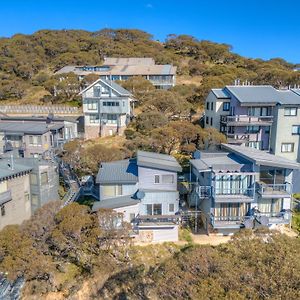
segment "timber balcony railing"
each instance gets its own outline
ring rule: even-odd
[[[0,205],[1,205],[11,200],[12,200],[12,195],[10,190],[0,193]]]
[[[242,126],[257,125],[261,125],[270,126],[273,122],[273,116],[256,116],[240,115],[236,115],[234,116],[221,116],[220,120],[221,120],[222,123],[226,123],[229,126]]]
[[[236,200],[240,200],[242,198],[248,199],[248,201],[243,201],[246,202],[252,202],[250,201],[254,200],[254,188],[214,188],[213,191],[213,198],[214,196],[216,202],[218,202],[218,199],[222,199],[226,198],[231,198],[233,203],[236,198]]]
[[[276,184],[267,184],[263,182],[259,181],[261,182],[257,182],[257,191],[261,196],[266,197],[272,198],[277,197],[281,198],[282,197],[290,197],[292,190],[291,184],[290,183]]]

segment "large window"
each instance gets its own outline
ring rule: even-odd
[[[251,116],[270,116],[271,114],[271,107],[249,107],[248,110],[248,115]]]
[[[117,124],[117,115],[115,114],[107,114],[107,123],[112,124]]]
[[[260,126],[247,126],[247,133],[258,133],[260,130]]]
[[[296,116],[297,114],[297,108],[295,107],[287,107],[285,108],[284,109],[284,116]]]
[[[149,215],[161,215],[162,213],[162,204],[160,203],[158,204],[146,204],[146,214]]]
[[[282,143],[281,146],[281,152],[285,153],[290,152],[294,152],[294,143]]]
[[[30,176],[30,180],[31,184],[36,185],[38,184],[38,178],[36,174],[31,173]]]
[[[146,207],[146,214],[148,215],[152,215],[153,211],[152,208],[152,204],[147,204]]]
[[[119,106],[120,105],[119,102],[115,101],[104,101],[103,104],[103,106]]]
[[[110,197],[121,196],[122,194],[122,185],[105,185],[101,187],[103,196],[106,197]]]
[[[246,215],[249,209],[249,204],[243,203],[221,203],[216,205],[214,210],[214,214],[216,221],[234,221],[239,220]]]
[[[299,135],[300,133],[300,125],[293,125],[292,128],[292,135]]]
[[[278,213],[282,210],[283,204],[283,200],[281,199],[260,199],[258,202],[258,209],[261,213],[265,214],[270,217],[271,217]]]
[[[246,194],[248,193],[248,189],[251,183],[251,181],[250,176],[244,175],[217,175],[215,179],[215,193],[218,195],[227,195],[242,194]]]
[[[29,145],[34,146],[41,146],[42,144],[42,137],[40,136],[29,136]]]
[[[87,107],[88,107],[88,110],[97,110],[98,108],[97,101],[95,100],[89,100]]]
[[[228,102],[224,102],[223,105],[223,111],[229,111],[230,109],[230,103]]]

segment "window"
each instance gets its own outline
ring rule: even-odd
[[[31,175],[30,173],[30,180],[31,184],[36,185],[38,184],[38,180],[37,175],[32,173]]]
[[[154,183],[156,184],[160,183],[160,176],[159,175],[155,175],[154,178]]]
[[[174,183],[174,175],[162,175],[162,183],[169,184]]]
[[[299,135],[300,133],[300,125],[293,125],[292,128],[292,135]]]
[[[213,106],[214,106],[212,101],[211,104],[211,110],[213,110]]]
[[[210,117],[206,116],[206,124],[209,124],[209,118]]]
[[[134,213],[130,213],[129,217],[131,222],[135,219],[135,214]]]
[[[104,101],[103,104],[103,106],[119,106],[119,102],[113,101]]]
[[[42,174],[41,172],[41,185],[44,185],[48,183],[48,173],[47,172],[43,172]]]
[[[88,106],[88,110],[97,110],[97,101],[91,100],[88,102],[87,108]]]
[[[5,214],[5,206],[3,205],[1,205],[1,216],[5,216],[6,212]]]
[[[209,102],[207,102],[206,105],[206,109],[209,110]]]
[[[213,118],[211,117],[210,124],[212,127],[213,123]]]
[[[93,90],[94,97],[100,97],[101,95],[101,87],[99,86],[95,86],[94,85]]]
[[[147,215],[152,215],[152,204],[147,204],[146,207],[146,211]]]
[[[31,197],[31,202],[33,207],[35,208],[39,206],[39,199],[38,195],[34,194],[32,194]]]
[[[114,124],[118,123],[117,122],[117,115],[115,114],[107,114],[107,123]]]
[[[153,204],[153,215],[161,215],[162,213],[162,204]]]
[[[294,143],[282,143],[281,146],[281,152],[294,152]]]
[[[122,195],[122,185],[105,185],[101,187],[102,191],[104,197],[113,197]]]
[[[248,115],[251,116],[270,116],[271,114],[271,107],[249,107],[248,110]]]
[[[220,132],[222,132],[222,133],[226,132],[226,125],[220,125]]]
[[[169,206],[169,212],[174,212],[175,210],[174,204],[172,203],[170,203]]]
[[[37,145],[42,145],[42,137],[41,136],[37,136]]]
[[[95,124],[95,123],[99,123],[100,119],[99,120],[99,115],[90,115],[90,123]]]
[[[260,126],[247,126],[247,133],[258,133],[260,130]]]
[[[284,116],[296,116],[297,114],[297,108],[295,107],[287,107],[285,108],[284,109]]]
[[[228,102],[224,102],[223,105],[223,111],[229,111],[230,109],[230,103]]]
[[[42,137],[40,136],[29,136],[29,144],[32,146],[41,146],[42,144]]]
[[[33,143],[33,136],[29,136],[29,144],[32,145],[33,145],[34,141]]]

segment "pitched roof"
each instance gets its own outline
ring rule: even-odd
[[[230,99],[230,95],[225,91],[227,90],[221,89],[211,89],[211,90],[215,95],[218,99]]]
[[[252,103],[256,104],[259,103],[273,105],[279,104],[286,105],[291,105],[300,104],[300,95],[293,91],[289,90],[278,90],[273,87],[269,85],[261,85],[259,86],[227,86],[222,90],[225,94],[234,96],[241,104],[248,104]],[[216,92],[221,95],[220,91]]]
[[[124,195],[126,196],[122,196],[111,198],[106,199],[98,202],[94,202],[92,209],[92,211],[96,211],[102,208],[112,209],[135,205],[141,202],[137,199],[134,199],[132,195]]]
[[[28,121],[13,122],[7,121],[0,121],[0,132],[2,132],[14,134],[43,134],[49,131],[50,131],[52,126],[47,125],[49,124],[36,123]],[[63,126],[64,125],[60,126],[63,127]]]
[[[7,158],[4,158],[0,159],[0,180],[4,180],[14,175],[22,174],[22,173],[31,171],[32,169],[32,167],[31,166],[27,166],[20,163],[13,162],[13,168],[11,168],[11,163],[12,165],[11,159]]]
[[[154,59],[153,58],[145,57],[131,57],[127,58],[109,57],[105,57],[104,60],[104,64],[111,65],[154,65],[155,63]]]
[[[276,155],[272,154],[256,149],[248,147],[229,144],[222,144],[222,147],[225,149],[235,153],[240,156],[248,160],[253,162],[258,165],[271,166],[290,169],[300,169],[300,164],[296,162]]]
[[[148,167],[158,169],[167,170],[175,172],[181,172],[182,168],[181,167],[177,161],[173,156],[164,154],[157,153],[144,151],[138,151],[137,154],[137,165],[143,167]]]
[[[96,178],[96,182],[99,183],[103,184],[108,183],[136,183],[138,180],[138,172],[136,163],[136,159],[126,159],[128,160],[124,160],[109,162],[101,163],[101,166],[99,170]]]
[[[113,81],[106,80],[102,79],[98,79],[83,90],[78,94],[82,94],[91,88],[96,84],[100,82],[101,82],[105,85],[117,92],[120,96],[131,96],[131,94],[128,90],[124,89],[124,88]]]

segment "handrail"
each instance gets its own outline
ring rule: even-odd
[[[273,121],[273,116],[258,116],[240,115],[237,115],[233,116],[221,116],[221,122],[237,122],[244,123],[261,122],[267,122],[272,123]]]
[[[258,188],[258,192],[263,193],[261,194],[266,194],[274,192],[286,192],[290,194],[291,194],[291,185],[290,183],[276,184],[266,184],[262,182],[257,182]]]

